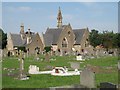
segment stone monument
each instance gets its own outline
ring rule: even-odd
[[[95,88],[95,74],[91,71],[88,69],[86,68],[81,72],[80,77],[80,84],[88,88]]]
[[[19,79],[22,80],[26,80],[30,78],[28,77],[24,74],[24,59],[23,54],[24,56],[23,51],[20,50],[19,53],[20,66],[19,71]]]

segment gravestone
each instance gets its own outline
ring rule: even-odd
[[[39,67],[38,67],[35,65],[30,65],[29,68],[29,72],[28,70],[29,74],[38,74],[39,72]]]
[[[101,83],[100,84],[100,90],[105,90],[105,88],[108,88],[114,90],[112,89],[117,90],[117,85],[113,84],[109,82],[103,82]]]
[[[24,56],[23,51],[20,50],[20,56],[19,54],[20,63],[20,67],[19,71],[20,69],[19,74],[19,79],[21,80],[25,80],[29,79],[29,76],[28,78],[24,72],[24,61],[23,54]]]
[[[76,56],[76,60],[83,60],[82,57],[82,55],[78,55],[80,56]]]
[[[48,53],[47,52],[45,55],[45,60],[47,61],[51,61],[49,60],[50,58]]]
[[[22,78],[24,69],[24,60],[22,51],[20,51],[20,57],[19,55],[20,63],[20,80]]]
[[[76,62],[70,62],[72,70],[73,69],[80,69],[80,63]]]
[[[88,88],[95,88],[95,74],[91,71],[88,69],[86,68],[81,72],[80,77],[80,84]]]
[[[44,68],[47,70],[52,70],[53,68],[53,66],[48,65]]]

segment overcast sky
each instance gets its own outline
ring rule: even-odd
[[[25,28],[25,32],[28,28],[31,28],[32,31],[41,33],[46,31],[47,27],[52,28],[57,26],[57,16],[59,5],[61,8],[63,19],[63,24],[67,24],[70,23],[73,29],[80,28],[84,28],[88,27],[90,29],[88,30],[95,29],[101,32],[105,30],[114,31],[114,32],[118,32],[118,3],[116,2],[2,2],[2,28],[3,28],[5,32],[10,33],[8,32],[15,33],[19,33],[21,23],[24,23]]]

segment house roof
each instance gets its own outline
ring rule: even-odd
[[[26,46],[27,45],[27,41],[25,37],[25,39],[22,39],[20,34],[11,34],[11,38],[13,42],[13,46]],[[32,34],[31,36],[32,40],[34,40],[36,35],[37,34]]]
[[[86,29],[73,29],[73,31],[75,35],[75,40],[76,40],[75,44],[80,44],[81,41]]]
[[[62,28],[48,28],[45,34],[43,34],[44,39],[46,47],[47,46],[49,46],[53,44],[57,44],[58,39],[62,30]]]
[[[11,38],[13,42],[13,45],[16,46],[24,46],[25,42],[25,40],[22,40],[20,34],[11,34]]]
[[[45,33],[44,35],[43,33],[44,41],[46,46],[49,46],[53,44],[57,44],[57,42],[58,40],[62,30],[67,26],[69,25],[63,25],[62,28],[48,28],[46,32]],[[86,29],[73,29],[73,31],[75,35],[75,40],[76,40],[75,44],[80,44],[81,41]]]

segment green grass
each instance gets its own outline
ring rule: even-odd
[[[104,57],[102,58],[94,59],[86,61],[85,62],[86,64],[90,64],[96,66],[113,66],[113,67],[117,64],[118,60],[118,57]]]
[[[80,76],[73,76],[63,77],[48,75],[29,75],[31,76],[29,80],[23,81],[18,80],[13,78],[14,77],[3,76],[2,86],[5,88],[46,88],[51,87],[62,86],[76,84],[80,84]],[[87,60],[83,62],[85,63],[80,64],[81,69],[82,68],[88,64],[95,66],[106,67],[113,67],[113,72],[111,73],[97,73],[95,78],[96,86],[99,86],[100,82],[111,82],[116,84],[118,83],[118,79],[117,66],[116,68],[118,58],[116,57],[103,57],[103,58]],[[27,58],[25,58],[25,72],[28,72],[28,69],[29,65],[36,65],[41,68],[39,69],[41,70],[45,70],[45,68],[47,65],[54,66],[68,66],[66,67],[70,68],[70,63],[67,62],[80,62],[75,60],[74,61],[75,56],[62,56],[64,57],[56,56],[52,57],[57,59],[55,60],[57,61],[46,62],[48,61],[36,61],[32,55],[31,57]],[[9,57],[11,58],[5,57],[7,58],[3,58],[3,62],[2,67],[5,68],[19,68],[19,62],[17,58],[15,57]],[[3,69],[3,74],[5,74],[8,72],[4,70]],[[40,58],[44,58],[44,56],[40,56]],[[18,72],[17,70],[16,72]]]
[[[3,80],[3,85],[4,83],[3,87],[7,87],[8,88],[12,87],[17,88],[22,88],[20,87],[25,88],[29,88],[27,87],[32,88],[40,88],[53,87],[57,86],[70,85],[79,83],[79,76],[75,76],[65,77],[54,76],[48,75],[31,75],[31,78],[28,80],[24,81],[16,80],[12,78],[8,77],[7,78],[5,77],[6,78],[2,78],[6,80]]]

